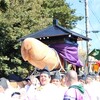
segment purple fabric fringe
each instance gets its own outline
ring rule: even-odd
[[[60,57],[64,59],[66,61],[70,63],[79,67],[82,67],[83,65],[78,56],[78,46],[66,43],[62,43],[64,44],[54,44],[50,45],[50,47],[55,49],[58,53]]]

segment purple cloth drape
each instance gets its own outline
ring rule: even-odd
[[[78,56],[78,45],[74,45],[66,43],[62,43],[64,44],[54,44],[50,45],[50,47],[55,49],[58,53],[58,55],[66,61],[68,61],[70,63],[75,65],[79,67],[82,67],[83,65]]]

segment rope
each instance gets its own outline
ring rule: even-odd
[[[60,59],[60,58],[57,52],[54,48],[49,48],[52,49],[55,53],[60,66],[60,69],[58,71],[60,72],[62,69],[65,73],[66,71],[62,65]],[[36,66],[32,74],[31,75],[34,73],[35,75],[37,71],[37,70]],[[53,68],[56,68],[57,64],[56,62],[55,65],[54,64]],[[43,59],[46,58],[46,57],[49,53],[49,51],[45,57],[43,57]]]
[[[52,47],[52,51],[53,49],[56,54],[60,67],[59,71],[59,73],[62,69],[65,73],[66,71],[62,65],[58,54],[57,51],[53,48]],[[55,65],[54,67],[56,67]]]

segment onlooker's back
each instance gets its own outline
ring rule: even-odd
[[[65,80],[67,81],[65,81],[68,87],[69,87],[67,91],[65,92],[63,100],[91,100],[90,96],[88,95],[87,90],[86,92],[82,84],[78,82],[78,77],[76,72],[72,70],[71,70],[66,73],[66,77]]]

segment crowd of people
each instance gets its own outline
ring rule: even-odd
[[[100,78],[99,74],[90,73],[87,75],[82,74],[84,75],[79,76],[76,71],[72,70],[70,70],[65,73],[61,74],[61,72],[57,71],[55,71],[51,76],[50,70],[49,72],[47,65],[44,69],[40,70],[39,71],[39,75],[38,77],[34,75],[33,74],[24,79],[20,79],[15,75],[14,74],[9,76],[9,78],[7,79],[4,77],[0,78],[0,99],[3,100],[8,100],[6,99],[13,100],[100,100],[100,94],[99,96],[100,90]]]

